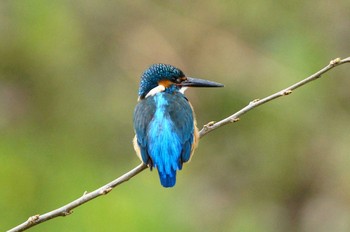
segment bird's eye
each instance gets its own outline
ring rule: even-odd
[[[186,77],[178,77],[180,78],[175,78],[174,82],[178,84],[179,84],[185,80],[186,80]]]

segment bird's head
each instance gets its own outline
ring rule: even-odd
[[[179,91],[183,93],[187,87],[223,87],[223,85],[219,83],[214,82],[200,79],[188,77],[179,69],[171,65],[167,64],[153,64],[145,71],[141,77],[141,80],[138,95],[139,93],[139,99],[143,99],[149,96],[152,96],[160,92],[167,91],[171,92],[175,91]]]

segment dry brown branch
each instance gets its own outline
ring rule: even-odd
[[[73,209],[96,198],[107,194],[114,189],[113,188],[130,179],[147,168],[146,164],[141,164],[113,181],[89,193],[85,192],[82,196],[71,202],[59,208],[44,214],[40,215],[39,214],[29,217],[29,219],[21,224],[7,231],[9,232],[14,232],[23,231],[41,223],[60,216],[66,216],[71,214]],[[321,75],[335,67],[345,63],[350,63],[350,57],[343,59],[337,58],[331,61],[327,66],[315,73],[299,82],[296,83],[280,91],[261,99],[257,99],[252,101],[246,106],[237,112],[222,120],[216,123],[212,122],[209,123],[202,128],[200,132],[200,138],[201,138],[210,132],[218,128],[227,124],[239,121],[239,117],[251,110],[274,99],[284,96],[290,95],[292,91],[308,83],[321,77]]]

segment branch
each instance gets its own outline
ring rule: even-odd
[[[108,194],[114,188],[122,183],[127,181],[148,167],[143,163],[111,182],[90,193],[85,192],[82,196],[75,200],[61,207],[50,212],[46,213],[42,215],[36,215],[32,216],[25,222],[7,231],[12,232],[23,231],[29,229],[29,228],[48,220],[55,218],[59,216],[66,216],[71,214],[73,209],[92,200],[97,197]]]
[[[71,214],[73,209],[96,198],[107,194],[117,186],[127,181],[147,168],[147,166],[143,163],[111,182],[89,193],[85,192],[81,197],[57,209],[42,215],[36,215],[29,217],[29,219],[23,223],[7,231],[9,232],[14,232],[23,231],[48,220],[61,216],[66,216]],[[226,118],[218,122],[210,122],[201,129],[199,133],[201,138],[210,132],[224,125],[239,121],[239,117],[251,110],[274,99],[284,96],[290,95],[292,91],[304,85],[321,77],[321,75],[327,72],[331,69],[339,65],[346,63],[350,63],[350,57],[343,59],[337,58],[331,61],[327,66],[303,80],[292,85],[280,91],[261,99],[257,99],[252,101],[246,106],[237,112]]]
[[[218,122],[211,122],[204,126],[202,130],[199,132],[201,137],[218,128],[227,124],[239,121],[240,116],[257,107],[270,101],[280,97],[290,95],[292,91],[304,85],[321,77],[321,75],[327,72],[331,69],[339,65],[350,62],[350,57],[343,59],[337,58],[331,61],[327,66],[315,73],[299,82],[296,83],[280,91],[266,97],[262,99],[256,99],[252,101],[246,106],[237,112],[226,118]]]

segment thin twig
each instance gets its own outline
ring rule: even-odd
[[[8,232],[12,232],[23,231],[43,222],[54,218],[60,216],[66,216],[71,214],[73,209],[94,199],[95,198],[108,194],[114,188],[122,183],[127,181],[148,167],[142,163],[130,171],[126,173],[118,178],[94,191],[89,193],[85,192],[82,196],[75,200],[61,207],[50,212],[46,213],[42,215],[36,215],[32,216],[25,222],[9,230]]]
[[[304,85],[321,77],[321,75],[325,73],[331,69],[339,65],[350,62],[350,57],[348,57],[344,59],[337,58],[331,61],[327,66],[315,73],[299,82],[296,83],[284,89],[266,97],[262,99],[256,99],[252,101],[246,106],[237,112],[226,118],[220,121],[215,123],[211,122],[204,126],[199,133],[201,138],[208,133],[224,125],[235,122],[239,121],[239,117],[251,110],[259,106],[277,98],[290,95],[292,91]]]
[[[142,163],[130,171],[121,176],[113,181],[89,193],[85,192],[82,196],[75,200],[59,208],[49,212],[42,215],[36,215],[29,217],[29,219],[23,223],[7,231],[9,232],[14,232],[23,231],[48,220],[61,216],[66,216],[71,214],[73,209],[94,199],[95,198],[108,194],[114,188],[124,182],[127,181],[147,168],[147,165]],[[280,91],[266,97],[262,99],[257,99],[252,101],[246,106],[237,112],[226,118],[220,121],[215,123],[211,122],[204,126],[199,133],[200,133],[200,138],[212,131],[218,128],[227,124],[239,121],[239,117],[244,114],[253,109],[263,104],[280,97],[289,95],[294,90],[308,83],[321,77],[321,75],[325,73],[331,69],[339,65],[350,62],[350,57],[343,59],[338,58],[333,60],[325,67],[314,74],[297,83],[294,84]]]

